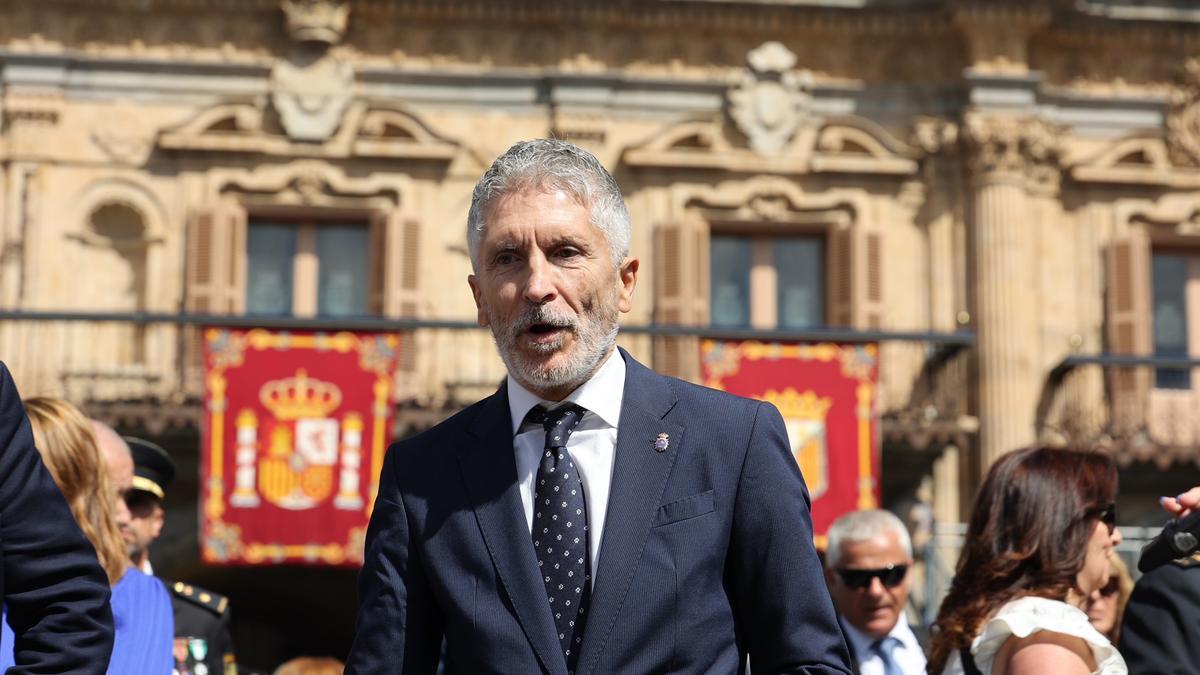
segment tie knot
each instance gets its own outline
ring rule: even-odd
[[[584,415],[586,410],[580,406],[572,403],[550,409],[539,405],[531,409],[524,419],[526,423],[541,424],[546,434],[546,448],[552,448],[565,447],[569,437]]]
[[[885,665],[893,660],[892,654],[896,647],[900,645],[900,640],[893,636],[886,636],[875,641],[871,645],[871,650],[883,658]]]

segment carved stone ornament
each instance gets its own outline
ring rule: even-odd
[[[148,158],[154,147],[155,131],[140,123],[137,108],[127,103],[120,103],[95,115],[94,122],[90,132],[92,142],[112,160],[117,163],[133,166],[142,165]]]
[[[1057,183],[1061,129],[1039,118],[991,115],[969,112],[965,115],[961,132],[970,156],[970,165],[976,175],[1007,173],[1024,175],[1036,183]]]
[[[1184,82],[1173,92],[1167,119],[1167,138],[1172,160],[1177,164],[1185,166],[1200,167],[1200,58],[1193,57],[1186,62]]]
[[[271,74],[271,100],[280,117],[283,128],[291,139],[299,141],[320,142],[329,139],[338,128],[353,97],[355,74],[351,64],[341,61],[330,55],[325,55],[310,62],[299,59],[281,60],[276,63]]]
[[[282,0],[280,6],[286,17],[286,28],[293,41],[304,43],[319,43],[332,46],[339,43],[346,32],[350,7],[337,0]]]
[[[779,42],[767,42],[748,53],[749,66],[738,84],[729,93],[730,115],[740,130],[747,136],[751,149],[765,155],[778,155],[788,143],[808,115],[812,77],[809,71],[794,71],[796,56]]]

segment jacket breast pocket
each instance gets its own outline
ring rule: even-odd
[[[714,493],[711,489],[704,492],[670,502],[661,506],[654,522],[654,527],[658,527],[705,515],[714,511]]]

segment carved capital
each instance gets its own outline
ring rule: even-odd
[[[1178,165],[1196,167],[1200,167],[1200,58],[1195,57],[1188,59],[1183,69],[1184,75],[1181,83],[1172,93],[1167,119],[1167,142],[1172,161]]]
[[[1024,118],[968,112],[964,117],[962,131],[972,172],[978,179],[1005,175],[1026,178],[1032,187],[1052,188],[1057,186],[1060,172],[1059,159],[1061,129],[1039,118]]]

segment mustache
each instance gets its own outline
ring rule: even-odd
[[[568,313],[555,311],[546,305],[531,305],[524,308],[521,313],[512,324],[512,330],[514,334],[522,333],[535,325],[542,324],[551,326],[555,328],[564,328],[576,331],[578,327],[578,318]]]

